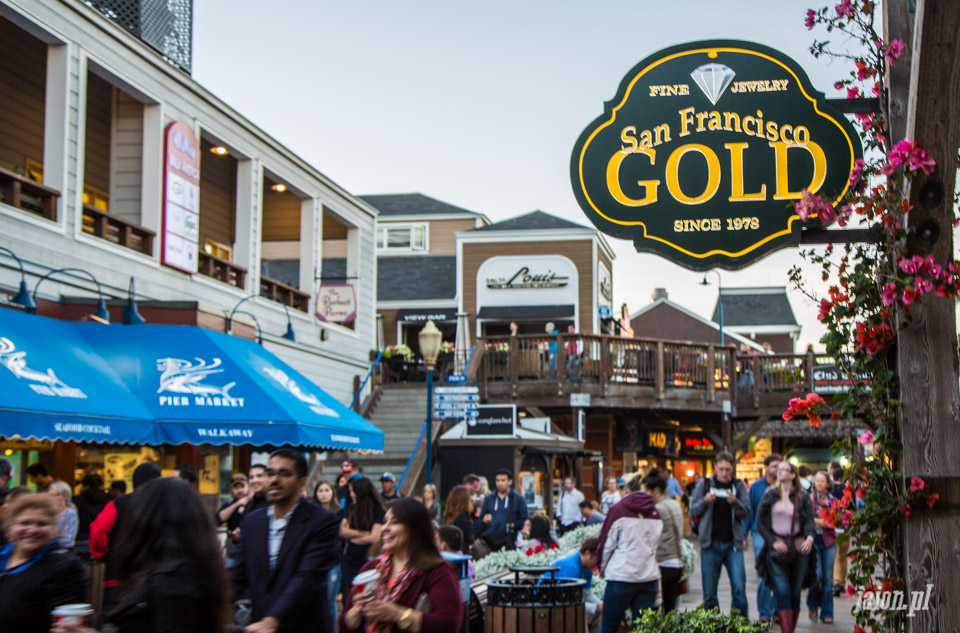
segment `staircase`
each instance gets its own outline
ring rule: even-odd
[[[363,474],[376,483],[385,471],[390,472],[399,480],[423,428],[427,413],[426,386],[421,384],[383,385],[383,392],[368,419],[385,433],[384,453],[371,455],[338,453],[330,452],[323,465],[321,477],[333,482],[337,476],[341,462],[345,460],[355,461],[363,470]]]

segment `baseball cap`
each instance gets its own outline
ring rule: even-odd
[[[238,474],[234,474],[231,480],[231,486],[242,484],[246,484],[248,481],[247,476],[241,473],[236,473]]]
[[[381,475],[380,480],[382,481],[387,480],[391,481],[396,482],[396,480],[393,474],[389,472],[385,472]]]
[[[341,463],[340,470],[343,471],[348,471],[352,470],[352,465],[350,461],[344,461]]]

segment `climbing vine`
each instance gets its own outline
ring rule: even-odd
[[[792,400],[783,416],[786,421],[805,416],[811,425],[819,426],[821,417],[864,419],[869,429],[858,438],[859,444],[873,449],[873,454],[847,469],[842,497],[820,512],[827,524],[845,529],[839,539],[851,539],[848,596],[860,595],[866,604],[875,593],[905,589],[901,521],[924,506],[933,507],[937,500],[920,477],[906,481],[899,469],[902,446],[897,417],[901,391],[895,367],[897,334],[911,323],[911,308],[930,294],[955,299],[960,291],[960,267],[956,261],[936,262],[932,256],[905,256],[905,218],[911,209],[907,194],[911,179],[920,172],[930,175],[938,168],[933,156],[909,139],[892,139],[884,112],[887,104],[886,71],[900,61],[906,47],[900,40],[884,41],[876,29],[876,4],[869,0],[843,0],[837,5],[807,12],[805,24],[808,29],[820,28],[843,42],[844,49],[835,48],[829,40],[816,40],[809,49],[815,57],[828,56],[850,64],[849,75],[833,85],[848,98],[879,97],[882,112],[855,115],[864,148],[864,159],[855,161],[844,197],[833,206],[814,193],[805,191],[795,209],[803,222],[815,216],[824,223],[873,229],[877,241],[801,251],[802,258],[818,267],[828,290],[818,295],[797,266],[790,271],[791,281],[799,290],[819,303],[819,319],[828,331],[821,341],[841,372],[851,379],[852,387],[831,406],[816,394]],[[888,608],[854,609],[855,633],[870,631],[904,632],[907,612],[886,601]],[[955,156],[941,157],[940,169],[956,169]],[[836,444],[845,454],[854,454],[853,440]]]

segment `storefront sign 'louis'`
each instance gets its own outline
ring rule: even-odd
[[[801,229],[821,226],[815,217],[803,223],[793,208],[805,189],[835,205],[847,189],[850,169],[863,152],[853,126],[812,87],[804,71],[792,60],[768,47],[737,41],[706,41],[672,47],[646,58],[625,76],[614,99],[607,103],[603,114],[585,129],[576,143],[571,160],[571,180],[579,205],[601,231],[618,238],[633,239],[638,250],[655,252],[691,269],[700,270],[716,267],[739,269],[775,250],[799,243]]]

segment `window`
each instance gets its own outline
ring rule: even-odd
[[[427,227],[424,223],[419,225],[395,226],[383,226],[377,228],[377,250],[420,252],[427,250]]]
[[[225,244],[216,241],[209,238],[204,238],[204,252],[208,254],[226,261],[232,261],[232,248]]]

